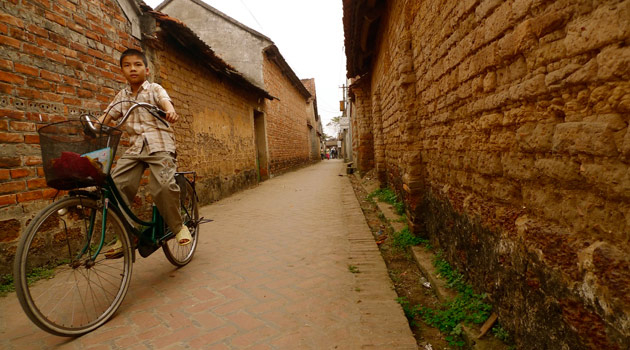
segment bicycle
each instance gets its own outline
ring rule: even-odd
[[[89,115],[83,115],[80,119],[50,124],[39,130],[45,174],[48,185],[59,190],[68,190],[69,195],[48,205],[30,222],[18,245],[13,271],[16,293],[22,307],[29,319],[44,331],[61,336],[77,336],[93,331],[108,321],[119,308],[128,290],[137,250],[145,258],[161,247],[168,260],[177,267],[189,264],[198,245],[198,228],[200,221],[195,188],[196,172],[176,172],[176,180],[179,186],[182,218],[194,237],[190,244],[181,247],[174,239],[175,234],[167,228],[155,205],[152,210],[152,219],[148,221],[138,218],[124,201],[109,172],[122,131],[118,130],[135,108],[145,108],[159,120],[168,125],[159,115],[165,113],[151,104],[124,100],[133,104],[115,127],[102,126],[97,128]],[[122,244],[122,258],[105,258],[105,251],[117,238]],[[93,190],[83,189],[91,185]]]

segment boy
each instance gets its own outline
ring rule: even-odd
[[[111,175],[128,204],[132,202],[137,192],[143,172],[148,166],[150,173],[149,190],[158,209],[170,229],[175,232],[178,244],[182,246],[192,243],[192,237],[187,227],[182,224],[179,201],[179,188],[174,177],[176,169],[176,153],[174,137],[172,128],[163,124],[143,108],[136,108],[123,126],[130,138],[130,146],[118,162]],[[156,105],[166,112],[165,120],[173,124],[179,118],[166,91],[159,84],[149,83],[146,79],[149,72],[146,56],[139,50],[129,49],[122,53],[120,60],[121,69],[129,85],[118,93],[108,108],[109,113],[98,118],[104,125],[121,117],[132,105],[128,102],[118,103],[122,101],[138,101]],[[122,255],[122,244],[118,241],[105,252],[107,258],[114,258]]]

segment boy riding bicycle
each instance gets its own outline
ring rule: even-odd
[[[150,168],[149,190],[158,209],[171,231],[176,234],[176,239],[179,245],[183,246],[193,242],[189,229],[182,222],[180,211],[179,195],[180,189],[175,180],[176,164],[176,147],[172,128],[159,122],[145,108],[138,108],[133,111],[124,127],[130,138],[130,145],[126,152],[118,161],[112,176],[128,204],[132,202],[138,190],[141,178],[146,168]],[[121,68],[129,86],[119,92],[109,106],[106,113],[99,118],[101,123],[106,124],[121,117],[131,105],[130,101],[145,102],[161,107],[166,113],[165,119],[173,124],[179,118],[165,89],[157,83],[149,83],[146,79],[149,72],[146,56],[139,50],[129,49],[122,53],[120,60]],[[122,244],[117,240],[104,254],[109,258],[119,257],[122,253]]]

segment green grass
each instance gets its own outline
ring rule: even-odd
[[[417,312],[415,308],[411,306],[410,302],[408,301],[406,297],[399,297],[395,299],[401,306],[408,321],[411,326],[414,327],[417,325],[415,318]]]
[[[446,281],[448,287],[457,291],[458,293],[456,297],[443,304],[441,308],[437,309],[426,307],[422,307],[418,308],[418,315],[428,324],[437,328],[444,333],[449,344],[462,347],[464,344],[461,338],[461,324],[481,324],[489,317],[492,306],[484,302],[487,296],[485,293],[481,294],[474,293],[472,287],[464,282],[464,276],[450,266],[448,262],[442,258],[442,253],[438,252],[434,259],[433,264],[438,272],[440,277]]]
[[[398,219],[392,220],[394,222],[398,222],[403,223],[407,222],[407,219],[406,214],[402,214]]]
[[[14,284],[13,277],[10,273],[5,275],[0,275],[0,296],[5,296],[9,293],[13,291],[14,291]]]
[[[458,292],[456,297],[444,303],[441,307],[436,309],[420,305],[412,306],[405,298],[397,298],[411,324],[418,317],[424,320],[427,324],[439,329],[444,334],[446,339],[451,346],[460,347],[464,346],[465,344],[461,337],[463,324],[481,324],[489,317],[492,306],[483,302],[486,298],[486,294],[475,294],[471,286],[465,283],[463,275],[451,267],[449,263],[442,258],[442,253],[438,252],[435,257],[433,263],[439,273],[439,276],[447,282],[448,287]],[[503,331],[499,331],[503,338],[507,332]]]
[[[352,273],[360,273],[360,272],[359,268],[353,265],[348,265],[348,270]]]
[[[505,343],[511,343],[511,340],[509,332],[502,327],[502,326],[498,323],[492,327],[491,331],[496,338],[504,342]]]
[[[394,208],[397,214],[402,215],[405,213],[405,209],[404,202],[401,201],[393,190],[389,188],[385,188],[381,189],[377,189],[368,195],[368,200],[373,201],[376,197],[379,201],[384,202],[391,204]]]
[[[35,282],[42,279],[46,279],[50,278],[54,276],[54,267],[45,266],[43,267],[34,268],[27,276],[27,283],[30,285]],[[9,293],[15,291],[15,286],[13,276],[10,274],[6,274],[4,275],[0,275],[0,296],[5,296]],[[62,262],[62,264],[66,262]],[[57,266],[61,264],[57,264]]]
[[[397,249],[403,250],[410,246],[415,246],[427,242],[425,239],[415,236],[406,225],[402,230],[396,232],[392,235],[392,239],[391,246]]]

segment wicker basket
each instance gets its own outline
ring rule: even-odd
[[[93,186],[101,186],[109,172],[122,132],[115,128],[110,127],[107,133],[103,132],[94,133],[86,132],[85,122],[78,120],[70,120],[48,125],[39,129],[40,142],[44,172],[48,186],[56,189],[65,190]]]

